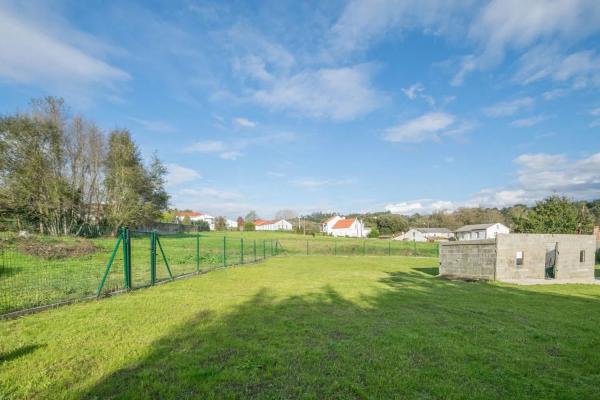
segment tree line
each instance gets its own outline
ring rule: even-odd
[[[363,220],[367,226],[375,230],[382,235],[391,235],[406,231],[411,228],[427,227],[446,228],[452,231],[464,225],[501,222],[510,228],[513,233],[559,233],[588,234],[592,233],[594,225],[600,225],[600,199],[591,201],[575,201],[563,196],[553,195],[530,206],[520,204],[504,208],[486,208],[482,207],[460,208],[451,212],[445,211],[440,211],[425,215],[416,213],[409,216],[394,214],[383,212],[360,214],[348,214],[349,219],[355,217]],[[311,228],[317,229],[320,223],[335,213],[316,212],[302,217]]]
[[[157,220],[168,207],[169,196],[164,187],[167,170],[155,153],[149,163],[144,163],[138,147],[127,129],[114,129],[105,134],[94,122],[80,115],[71,115],[63,99],[52,97],[32,100],[28,111],[0,117],[0,223],[9,228],[35,230],[43,234],[56,235],[95,235],[108,231],[115,231],[120,225],[136,226]]]

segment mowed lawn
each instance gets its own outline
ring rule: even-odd
[[[230,268],[116,297],[68,306],[0,323],[0,398],[161,398],[272,398],[342,398],[599,398],[600,381],[600,286],[572,285],[522,287],[485,283],[452,282],[436,278],[437,258],[383,257],[307,257],[279,256],[260,264]]]

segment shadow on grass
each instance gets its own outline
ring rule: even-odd
[[[432,278],[434,268],[420,268],[407,273],[393,272],[381,281],[387,286],[376,294],[351,301],[327,285],[316,293],[280,299],[264,288],[223,319],[201,312],[153,344],[148,356],[105,378],[80,397],[88,398],[454,398],[560,397],[587,398],[596,396],[600,377],[596,370],[600,362],[600,352],[589,350],[598,344],[597,328],[600,324],[598,300],[542,293],[482,283],[454,282]]]
[[[35,344],[23,346],[8,352],[0,353],[0,363],[8,362],[14,360],[31,353],[40,348],[46,345]]]

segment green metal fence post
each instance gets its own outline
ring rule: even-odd
[[[258,261],[257,260],[257,253],[256,240],[254,240],[253,242],[253,246],[254,262]]]
[[[273,248],[273,241],[271,238],[270,243],[270,251],[272,257],[274,255]]]
[[[306,244],[306,254],[308,257],[309,253],[309,242],[307,239]]]
[[[196,239],[196,272],[199,273],[200,271],[200,236],[199,232],[197,232]]]
[[[150,270],[151,280],[151,285],[155,285],[156,281],[156,244],[157,236],[156,231],[152,231],[150,235],[150,266],[151,272]]]
[[[267,240],[263,239],[263,259],[266,259],[266,241]]]
[[[131,290],[131,252],[130,233],[128,227],[122,227],[121,232],[123,239],[124,275],[124,285],[126,290]]]
[[[227,266],[226,255],[226,236],[224,236],[223,239],[223,267],[225,267]]]
[[[243,238],[240,239],[241,249],[241,264],[244,264],[244,243]]]

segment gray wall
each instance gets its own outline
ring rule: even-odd
[[[558,253],[556,260],[556,280],[562,280],[574,279],[579,280],[594,280],[594,266],[595,240],[592,235],[563,235],[541,234],[499,234],[497,240],[496,280],[529,279],[545,279],[546,248],[557,244]],[[518,251],[522,251],[524,255],[523,265],[517,266],[515,258]],[[585,250],[585,262],[580,262],[580,250]]]
[[[494,274],[496,258],[496,240],[491,240],[482,240],[460,241],[440,243],[440,275],[447,276],[455,276],[467,278],[494,280]]]

